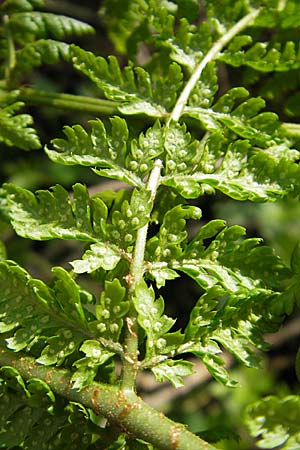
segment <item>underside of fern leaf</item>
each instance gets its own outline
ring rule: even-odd
[[[0,141],[10,146],[16,146],[25,150],[37,149],[41,147],[41,144],[39,138],[35,129],[30,126],[33,122],[33,118],[28,114],[18,114],[18,112],[24,105],[23,103],[18,101],[12,102],[13,97],[17,97],[17,91],[13,96],[9,95],[4,95],[4,99],[1,101],[0,112],[0,119],[1,123],[0,134]]]

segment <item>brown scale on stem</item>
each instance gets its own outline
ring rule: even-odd
[[[91,401],[93,406],[94,412],[97,414],[95,415],[100,415],[100,411],[98,401],[97,401],[99,393],[99,389],[95,388],[97,389],[94,389],[91,399]]]
[[[126,321],[129,332],[131,335],[136,337],[137,335],[133,328],[134,328],[134,324],[131,318],[129,317],[128,317],[125,319]]]
[[[176,450],[178,448],[179,442],[180,433],[183,427],[178,424],[174,424],[176,425],[172,426],[170,434],[171,434],[171,440],[172,450]]]

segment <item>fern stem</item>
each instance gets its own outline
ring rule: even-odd
[[[144,227],[140,228],[137,233],[137,238],[134,252],[134,256],[131,268],[131,276],[133,281],[132,286],[132,290],[142,279],[143,275],[144,257],[146,242],[148,227],[148,222]],[[151,200],[154,201],[159,183],[160,178],[160,174],[162,166],[162,161],[158,159],[155,163],[148,180],[147,184],[147,188],[151,193]]]
[[[102,415],[125,432],[137,438],[142,439],[151,444],[158,450],[215,450],[217,449],[193,434],[184,426],[169,419],[165,415],[146,404],[143,400],[133,393],[129,394],[121,390],[116,386],[108,385],[101,383],[93,383],[80,391],[72,387],[71,372],[66,370],[49,367],[37,364],[33,358],[22,355],[17,356],[14,352],[3,350],[0,345],[0,366],[8,365],[14,367],[24,379],[38,378],[46,382],[53,392],[71,401],[78,402],[91,409],[98,415]]]
[[[180,118],[188,101],[190,95],[201,75],[207,64],[211,62],[217,58],[220,52],[233,38],[236,35],[245,28],[257,17],[261,10],[260,8],[252,11],[244,17],[239,21],[231,28],[217,41],[215,43],[210,50],[205,56],[201,62],[197,65],[193,73],[184,88],[170,116],[169,115],[168,124],[173,120],[177,122]]]
[[[4,29],[4,34],[6,39],[8,52],[7,53],[7,61],[5,69],[5,80],[9,80],[11,70],[13,69],[16,63],[15,48],[14,43],[9,24],[9,16],[5,15],[4,15],[3,19]]]
[[[141,282],[144,272],[144,257],[149,223],[146,223],[143,227],[138,230],[134,253],[128,280],[129,288],[128,296],[131,304],[129,313],[126,321],[127,323],[127,328],[124,343],[124,354],[121,378],[121,385],[123,390],[134,392],[137,372],[139,367],[138,354],[138,332],[136,312],[132,300],[136,286]],[[155,162],[147,183],[147,188],[151,193],[151,200],[154,201],[159,183],[162,165],[162,161],[158,159]]]
[[[281,128],[286,136],[291,138],[295,138],[299,139],[300,137],[300,124],[296,123],[289,123],[285,122],[281,124]]]
[[[19,99],[29,105],[37,106],[38,105],[50,106],[66,110],[74,111],[78,111],[102,115],[110,115],[118,112],[118,103],[112,101],[84,96],[68,94],[66,93],[56,93],[37,90],[29,88],[21,88]]]

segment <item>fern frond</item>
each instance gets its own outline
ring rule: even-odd
[[[185,224],[183,219],[188,217],[199,218],[199,210],[194,211],[194,207],[184,207],[179,205],[168,212],[158,234],[149,240],[148,247],[148,257],[150,262],[149,273],[151,274],[152,268],[158,268],[165,265],[173,270],[183,271],[196,281],[204,290],[220,284],[224,290],[237,296],[249,295],[256,290],[258,291],[270,288],[278,289],[283,281],[290,273],[283,263],[274,253],[271,248],[260,245],[260,239],[249,239],[241,240],[245,233],[245,229],[239,226],[225,227],[225,223],[221,220],[214,220],[201,227],[195,237],[187,244],[186,242],[187,234],[185,230]],[[203,241],[213,238],[211,244],[206,248]],[[179,214],[180,220],[174,220]]]
[[[252,38],[249,36],[237,36],[231,43],[219,59],[224,62],[235,67],[247,66],[264,73],[272,72],[276,71],[280,72],[298,69],[300,65],[300,48],[293,41],[289,41],[282,45],[278,44],[275,46],[271,43],[256,42],[253,46],[245,50],[242,47],[248,47],[252,42]]]
[[[32,351],[40,364],[47,365],[61,365],[72,355],[71,361],[74,366],[78,367],[79,372],[74,371],[73,379],[77,387],[83,387],[88,381],[92,381],[97,374],[98,368],[103,365],[117,352],[122,353],[122,348],[118,341],[123,324],[122,317],[126,314],[128,307],[127,303],[123,302],[125,290],[120,284],[118,280],[107,282],[99,305],[95,301],[92,295],[82,289],[75,282],[67,271],[59,267],[51,269],[55,276],[51,289],[41,281],[33,278],[23,269],[10,261],[0,263],[0,278],[3,289],[3,295],[0,302],[0,333],[5,333],[6,346],[13,351],[18,352],[24,349]],[[81,363],[82,355],[79,350],[90,357],[90,363],[86,366],[84,371]],[[115,298],[118,303],[119,307],[115,309],[116,303],[110,299]]]
[[[214,377],[220,382],[228,386],[233,386],[237,383],[232,380],[224,367],[224,362],[220,355],[222,346],[228,351],[239,361],[249,367],[259,367],[260,358],[252,349],[266,350],[267,346],[262,336],[266,331],[273,332],[279,328],[279,319],[271,313],[270,303],[274,299],[271,292],[263,292],[259,293],[254,291],[247,297],[245,296],[239,299],[234,296],[226,295],[223,289],[216,286],[207,291],[199,300],[191,313],[191,317],[185,332],[186,341],[182,344],[181,351],[187,351],[193,353],[203,362]]]
[[[164,82],[154,87],[149,74],[146,70],[140,67],[133,68],[127,65],[122,71],[116,58],[112,56],[107,60],[101,56],[97,57],[93,53],[85,51],[73,45],[70,48],[70,54],[75,68],[90,78],[103,92],[108,99],[124,103],[119,108],[120,112],[124,114],[144,114],[158,118],[166,116],[167,112],[175,103],[177,91],[180,89],[182,81],[182,75],[178,66],[171,66],[167,78]],[[165,96],[165,85],[168,85],[168,97]]]
[[[153,31],[153,24],[162,16],[176,17],[177,18],[185,17],[191,22],[197,19],[199,11],[199,2],[196,0],[175,0],[171,2],[156,0],[112,0],[114,1],[105,0],[101,6],[99,13],[108,31],[108,35],[113,42],[117,50],[122,53],[128,52],[131,58],[135,56],[137,47],[140,42],[144,42],[151,41],[151,35]]]
[[[152,169],[155,159],[164,152],[164,128],[157,122],[144,133],[141,133],[138,139],[130,139],[127,125],[125,120],[117,116],[110,119],[111,125],[110,131],[99,119],[90,121],[92,131],[88,132],[79,124],[72,127],[65,127],[63,131],[67,139],[55,139],[51,142],[53,149],[46,147],[46,152],[51,160],[58,163],[68,165],[73,165],[77,164],[85,166],[97,167],[94,171],[101,176],[118,179],[133,186],[142,188],[144,185],[144,178]]]
[[[35,12],[18,12],[11,15],[9,19],[9,25],[15,41],[23,45],[25,43],[29,43],[37,39],[43,39],[48,37],[52,37],[55,39],[61,39],[70,34],[79,35],[89,33],[93,33],[94,31],[93,27],[79,20],[64,16],[55,14],[33,11]]]
[[[268,288],[278,289],[284,280],[289,274],[289,272],[279,257],[275,256],[274,251],[269,247],[260,245],[260,239],[253,238],[249,239],[241,240],[245,233],[245,228],[238,226],[233,226],[222,229],[224,225],[221,220],[215,220],[210,222],[201,228],[193,240],[188,244],[186,249],[177,263],[170,265],[174,268],[177,267],[187,273],[205,289],[219,283],[225,290],[238,296],[246,292],[250,293]],[[203,240],[212,237],[217,230],[219,232],[207,248],[203,245]]]
[[[104,203],[99,199],[93,200],[89,198],[87,190],[85,186],[78,184],[74,185],[74,199],[71,201],[69,194],[65,189],[58,185],[53,187],[52,191],[44,190],[38,191],[36,195],[29,191],[11,184],[7,184],[3,186],[8,199],[7,212],[17,233],[24,237],[39,240],[58,238],[63,239],[72,239],[93,242],[105,236],[105,225],[107,214],[107,209]]]
[[[26,12],[33,11],[34,9],[43,7],[45,3],[45,0],[4,0],[0,6],[0,10],[2,10],[9,14],[18,11]]]
[[[114,269],[122,257],[126,259],[130,260],[132,256],[131,253],[136,240],[137,232],[148,222],[153,205],[150,196],[150,191],[145,190],[134,190],[131,195],[130,202],[124,198],[120,208],[115,207],[111,208],[109,218],[111,222],[107,224],[107,235],[108,241],[104,242],[98,242],[92,245],[84,254],[82,259],[73,261],[70,263],[73,267],[76,273],[89,273],[101,268],[108,270]]]
[[[261,109],[265,107],[265,101],[261,98],[248,98],[249,92],[244,88],[232,88],[225,94],[210,108],[203,108],[199,105],[195,106],[187,106],[184,111],[185,114],[199,120],[205,127],[209,131],[221,130],[225,127],[228,128],[238,136],[248,140],[255,146],[266,147],[276,144],[282,140],[281,136],[276,139],[277,131],[279,124],[276,114],[272,113],[259,113]]]
[[[206,7],[205,9],[209,22],[213,25],[216,32],[221,35],[230,27],[248,13],[250,8],[249,2],[244,0],[239,0],[233,3],[227,0],[208,0],[204,2]],[[255,5],[255,8],[261,5]]]
[[[282,397],[268,396],[248,406],[246,412],[246,422],[251,435],[259,440],[256,442],[257,448],[273,448],[277,447],[283,450],[290,450],[299,446],[300,436],[298,425],[300,419],[299,414],[300,400],[298,395],[291,395]]]
[[[90,248],[84,254],[82,260],[76,260],[71,263],[76,273],[92,272],[100,268],[111,270],[115,267],[122,257],[128,258],[128,253],[124,254],[124,250],[130,252],[135,241],[137,232],[141,228],[147,223],[153,206],[150,196],[150,191],[145,189],[132,191],[130,201],[124,200],[120,208],[112,208],[109,219],[112,223],[107,223],[108,215],[108,208],[98,195],[90,199],[85,186],[79,184],[73,185],[74,197],[72,201],[67,191],[59,185],[54,186],[52,191],[46,190],[37,191],[36,195],[30,191],[11,184],[4,184],[3,191],[6,195],[7,201],[1,208],[8,216],[13,227],[20,236],[36,240],[63,239],[73,239],[93,243]]]
[[[183,66],[188,73],[192,73],[196,66],[210,48],[212,44],[212,31],[210,26],[207,22],[203,22],[197,27],[191,24],[184,18],[180,19],[178,26],[175,27],[175,20],[174,16],[171,16],[163,9],[158,12],[157,16],[153,16],[151,25],[155,28],[157,35],[153,40],[153,44],[158,48],[164,48],[169,50],[169,55],[172,60]]]
[[[166,333],[171,329],[175,322],[175,320],[167,316],[162,314],[164,310],[164,301],[162,297],[159,297],[156,301],[154,291],[151,287],[150,290],[144,281],[138,285],[135,294],[135,299],[134,301],[136,309],[138,313],[138,320],[141,326],[145,331],[147,335],[146,354],[146,358],[154,356],[158,353],[164,353],[167,341],[162,339],[166,339]],[[182,334],[180,340],[184,340]],[[169,348],[166,353],[170,350]]]
[[[96,171],[100,175],[118,179],[135,186],[143,186],[141,179],[137,176],[125,162],[127,150],[128,130],[125,120],[117,117],[111,119],[111,132],[108,131],[101,120],[94,120],[90,121],[92,128],[91,132],[87,133],[82,126],[78,125],[71,127],[65,127],[63,131],[67,139],[54,139],[52,142],[53,150],[46,148],[47,155],[55,162],[67,165],[73,165],[78,164],[86,166],[100,167]]]
[[[5,19],[1,28],[0,26],[1,46],[1,59],[5,61],[4,66],[4,76],[12,83],[17,74],[21,74],[25,71],[37,66],[41,65],[42,62],[53,63],[57,62],[62,57],[67,60],[67,52],[68,46],[63,43],[45,38],[52,37],[56,39],[61,39],[70,34],[80,35],[94,32],[94,28],[85,23],[75,19],[60,15],[48,13],[33,11],[34,7],[43,6],[44,2],[35,1],[29,2],[19,1],[9,1],[5,2],[1,5]],[[19,47],[17,51],[15,47]]]
[[[236,124],[234,117],[229,118],[228,124],[231,128],[235,128],[237,132],[246,136],[261,144],[275,137],[275,142],[268,148],[251,147],[248,140],[229,141],[219,132],[212,133],[202,144],[202,153],[199,157],[198,166],[190,169],[190,173],[182,174],[170,174],[163,176],[162,183],[173,188],[186,198],[195,198],[205,191],[209,192],[213,189],[217,189],[229,196],[238,200],[265,201],[273,201],[293,191],[298,189],[299,166],[296,162],[298,158],[298,151],[288,148],[284,142],[276,143],[276,135],[272,136],[269,132],[269,124],[272,130],[274,123],[274,118],[272,114],[270,123],[260,123],[259,117],[254,117],[252,123],[257,122],[259,127],[263,127],[262,132],[255,137],[254,128],[242,130],[238,119]]]
[[[0,442],[1,448],[6,450],[16,447],[24,449],[39,450],[50,446],[54,450],[60,450],[62,445],[69,447],[73,450],[86,449],[90,446],[92,438],[91,429],[95,438],[105,439],[108,432],[92,425],[88,410],[81,405],[73,403],[69,403],[62,398],[56,399],[53,393],[45,382],[36,378],[32,378],[26,383],[15,368],[4,366],[0,372],[0,400]]]
[[[8,100],[4,102],[4,107],[0,109],[0,120],[1,124],[0,131],[0,141],[1,141],[10,146],[16,146],[25,150],[37,149],[41,147],[41,144],[39,138],[35,129],[29,126],[33,123],[33,118],[28,114],[15,114],[25,105],[21,102],[10,103],[11,95],[4,96]]]
[[[101,5],[99,12],[101,18],[108,30],[108,34],[118,51],[125,54],[127,50],[127,42],[130,36],[134,35],[136,30],[141,28],[147,14],[146,14],[149,8],[149,0],[140,0],[136,1],[128,0],[105,0]]]
[[[200,219],[202,213],[200,209],[194,206],[182,205],[178,205],[169,210],[164,216],[163,221],[160,227],[159,233],[150,239],[147,244],[147,253],[150,261],[175,261],[182,256],[182,250],[181,243],[186,241],[187,237],[186,224],[186,219]]]
[[[35,42],[27,44],[22,48],[16,51],[15,55],[16,61],[15,65],[11,73],[11,77],[14,78],[18,75],[21,75],[30,70],[43,64],[54,64],[62,60],[68,60],[68,52],[69,46],[65,43],[49,39],[42,39]]]

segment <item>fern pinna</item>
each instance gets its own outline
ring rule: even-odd
[[[283,313],[290,312],[297,296],[297,256],[291,270],[259,238],[245,238],[245,229],[239,225],[229,226],[221,219],[205,220],[206,211],[196,206],[195,199],[219,192],[238,201],[273,202],[287,195],[297,195],[299,188],[298,150],[294,149],[293,133],[287,124],[281,125],[275,113],[266,111],[266,101],[261,97],[252,97],[245,87],[233,86],[223,93],[219,93],[219,68],[223,65],[254,70],[257,78],[266,73],[280,73],[299,68],[300,61],[297,45],[293,40],[285,41],[286,31],[295,27],[295,1],[206,0],[202,6],[195,0],[163,2],[155,0],[103,1],[99,13],[117,50],[130,58],[122,68],[114,55],[106,58],[60,40],[70,33],[79,35],[94,31],[91,27],[77,20],[47,12],[47,2],[40,0],[4,0],[1,5],[1,142],[27,150],[41,146],[30,115],[17,113],[24,104],[50,103],[51,95],[21,87],[22,75],[45,63],[55,63],[62,59],[92,81],[99,90],[99,99],[77,98],[66,93],[55,97],[75,110],[84,105],[103,117],[92,119],[88,125],[65,126],[62,137],[53,139],[44,149],[54,163],[90,167],[98,176],[121,181],[125,189],[90,194],[85,184],[75,183],[72,194],[60,185],[34,193],[11,183],[2,184],[0,205],[1,213],[20,237],[36,240],[59,239],[81,241],[86,246],[81,258],[70,261],[69,268],[53,267],[51,284],[35,278],[17,263],[8,259],[2,246],[0,269],[1,394],[0,447],[6,449],[95,449],[196,450],[214,447],[147,405],[136,393],[136,377],[141,371],[151,370],[158,383],[167,380],[176,388],[184,385],[184,377],[193,373],[193,363],[185,356],[193,355],[200,359],[214,378],[228,387],[237,384],[226,369],[222,355],[224,349],[249,368],[259,366],[258,351],[268,348],[262,334],[277,330]],[[160,288],[183,273],[195,281],[200,293],[191,310],[188,323],[180,330],[175,319],[165,314],[165,301],[159,293]],[[81,285],[81,275],[90,274],[102,287],[98,297]],[[137,64],[136,53],[141,43],[148,46],[149,60],[142,66]],[[295,442],[295,429],[290,427],[279,444]],[[199,225],[193,237],[188,236],[187,223],[191,219]],[[257,39],[267,30],[272,38],[267,43]],[[248,414],[255,416],[265,405],[257,404]],[[253,435],[266,432],[253,427]],[[288,278],[294,280],[284,293]]]

